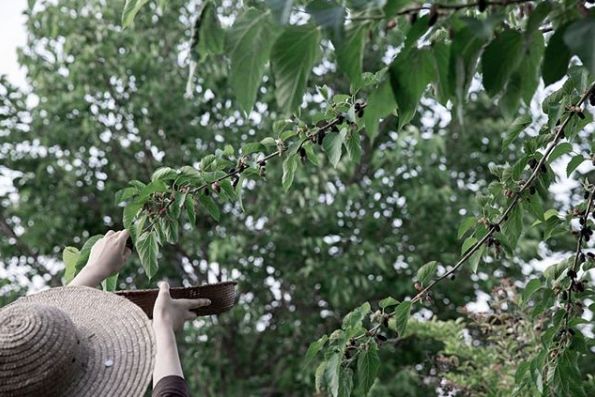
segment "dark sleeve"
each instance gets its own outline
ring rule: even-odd
[[[152,393],[152,397],[190,397],[188,389],[187,384],[184,378],[177,376],[166,376],[159,380],[157,384],[154,388]]]

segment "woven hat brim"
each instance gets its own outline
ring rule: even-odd
[[[83,348],[87,353],[86,362],[76,363],[76,370],[62,376],[72,376],[68,387],[63,396],[87,396],[140,397],[144,395],[149,383],[154,364],[154,338],[150,321],[140,308],[126,299],[117,295],[86,287],[58,287],[24,297],[13,303],[31,302],[54,306],[67,313],[77,328],[77,332]]]

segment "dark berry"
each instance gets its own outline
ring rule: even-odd
[[[573,269],[569,269],[567,273],[570,278],[572,279],[576,278],[577,274]]]
[[[479,0],[477,3],[478,11],[480,12],[484,12],[486,10],[487,6],[487,0]]]

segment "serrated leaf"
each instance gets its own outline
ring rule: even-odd
[[[437,261],[430,261],[418,269],[416,276],[417,280],[424,286],[435,276],[437,268]]]
[[[348,330],[351,328],[355,328],[361,326],[362,322],[366,315],[370,313],[371,308],[370,303],[366,302],[360,306],[349,313],[345,316],[342,323],[342,327],[344,330]]]
[[[293,0],[266,0],[267,5],[271,10],[273,16],[278,23],[284,25],[288,23],[291,13],[291,9],[293,4]]]
[[[563,39],[565,44],[571,51],[571,52],[579,57],[584,66],[589,72],[591,76],[595,76],[595,16],[592,12],[590,15],[573,23],[565,30]]]
[[[378,371],[380,364],[380,359],[378,353],[378,348],[376,342],[371,338],[367,349],[360,352],[357,361],[357,389],[360,395],[366,396],[377,377]]]
[[[309,367],[316,356],[321,350],[324,346],[328,340],[328,335],[324,335],[316,341],[315,341],[310,344],[306,353],[303,366],[307,369]]]
[[[151,279],[156,273],[158,269],[158,264],[157,260],[159,249],[156,234],[153,232],[143,232],[138,238],[136,244],[136,248],[143,268],[148,278]]]
[[[329,32],[331,36],[335,41],[343,39],[343,28],[346,12],[344,7],[332,0],[312,0],[306,5],[306,10],[311,16],[317,25]]]
[[[507,147],[509,145],[518,137],[521,132],[525,129],[532,123],[532,119],[530,115],[526,114],[527,115],[522,115],[518,117],[513,121],[507,134],[506,138],[503,142],[503,147]]]
[[[478,242],[477,238],[470,236],[463,242],[461,249],[461,254],[463,254],[465,253]]]
[[[353,383],[353,372],[350,368],[346,367],[341,367],[339,377],[339,384],[338,397],[349,397],[352,395]]]
[[[573,148],[571,144],[567,142],[562,142],[555,147],[550,154],[547,160],[551,163],[558,158],[565,154],[572,152]]]
[[[539,3],[531,13],[530,13],[527,24],[526,34],[529,35],[538,30],[541,24],[545,19],[551,11],[553,7],[552,2],[548,0],[544,0],[539,2]]]
[[[379,307],[383,309],[385,309],[391,306],[398,305],[399,303],[399,301],[394,298],[389,296],[390,297],[385,298],[380,301],[379,302]]]
[[[483,256],[485,252],[485,245],[482,245],[477,251],[472,254],[468,261],[470,267],[472,271],[476,274],[480,263]]]
[[[394,329],[401,338],[405,333],[410,314],[412,303],[411,301],[404,301],[399,304],[396,308],[394,312]]]
[[[342,40],[336,40],[332,43],[335,47],[335,52],[339,69],[348,77],[353,87],[358,88],[362,86],[362,67],[364,50],[366,35],[368,28],[368,24],[353,25],[346,31],[345,36]]]
[[[137,215],[142,208],[143,204],[135,201],[129,204],[124,208],[123,213],[123,223],[124,227],[130,231],[134,220]]]
[[[342,149],[344,141],[346,136],[347,131],[344,127],[339,133],[330,133],[325,136],[323,140],[323,148],[327,155],[331,164],[336,168],[337,165],[341,158],[342,154]]]
[[[575,170],[586,160],[582,154],[578,154],[573,157],[572,158],[569,162],[566,168],[566,173],[568,177],[571,175],[574,170]]]
[[[408,52],[399,54],[396,60],[390,67],[389,72],[391,85],[394,97],[398,107],[398,129],[400,129],[412,120],[422,95],[428,85],[432,81],[435,72],[433,56],[428,48],[422,49],[412,49]],[[415,73],[410,72],[415,69]]]
[[[476,219],[473,215],[468,217],[464,218],[461,222],[458,229],[457,238],[458,239],[462,238],[475,224],[476,223]]]
[[[193,198],[191,195],[187,195],[185,201],[185,207],[187,216],[192,227],[194,227],[196,223],[196,218],[195,203]]]
[[[80,255],[80,251],[77,248],[68,246],[64,248],[62,256],[63,262],[65,263],[64,278],[64,285],[69,284],[74,278],[76,274],[77,270],[76,266],[78,259]]]
[[[353,130],[348,136],[346,140],[345,147],[346,145],[347,152],[350,158],[353,162],[355,164],[359,163],[361,158],[361,144],[360,135],[358,131]]]
[[[275,79],[275,96],[280,107],[288,113],[297,110],[301,105],[307,80],[320,52],[319,44],[320,40],[320,31],[313,25],[292,25],[287,27],[274,43],[271,52],[271,66]]]
[[[338,397],[339,385],[339,372],[341,365],[341,355],[338,353],[333,353],[327,360],[323,362],[324,366],[321,374],[320,375],[320,379],[318,379],[318,369],[317,372],[317,388],[321,388],[318,390],[325,390],[330,396],[334,397]]]
[[[200,194],[199,197],[199,203],[206,209],[210,216],[218,222],[219,222],[220,218],[220,210],[217,204],[212,198],[212,197],[204,195],[205,194]]]
[[[525,305],[533,295],[536,292],[541,288],[542,284],[542,282],[538,279],[532,279],[527,283],[522,292],[522,304]]]
[[[494,96],[502,90],[510,77],[520,64],[523,58],[523,36],[520,32],[513,30],[505,30],[498,35],[485,49],[481,58],[481,63],[484,88],[490,96]]]
[[[263,144],[259,142],[254,142],[252,143],[248,143],[242,146],[241,151],[243,155],[247,155],[249,154],[261,152],[265,152],[267,147]]]
[[[114,200],[114,204],[116,205],[120,205],[122,203],[135,196],[139,191],[136,187],[127,187],[125,188],[120,190],[116,192]]]
[[[278,33],[270,17],[270,13],[252,8],[249,8],[237,18],[229,33],[228,40],[229,44],[230,68],[229,76],[231,88],[235,94],[241,108],[247,113],[251,110],[255,101],[258,88],[262,80],[265,66],[269,58],[273,44]]]
[[[545,50],[542,74],[543,79],[546,86],[551,84],[561,79],[566,73],[571,56],[571,52],[564,42],[564,37],[568,24],[565,24],[558,28],[550,38]]]
[[[449,99],[451,82],[449,80],[449,66],[450,52],[451,50],[450,45],[443,42],[437,42],[432,45],[432,52],[434,59],[435,75],[436,77],[433,82],[437,99],[442,105],[446,106]]]
[[[368,136],[373,142],[378,134],[379,119],[383,118],[391,114],[396,109],[397,105],[396,101],[395,101],[389,81],[385,81],[378,86],[370,95],[368,98],[368,104],[364,113],[364,122]]]
[[[130,27],[133,23],[135,17],[140,10],[149,0],[126,0],[126,2],[123,10],[121,23],[125,27]]]
[[[203,60],[208,54],[216,55],[221,54],[224,49],[224,44],[225,32],[221,26],[219,19],[216,12],[216,5],[209,0],[204,6],[200,16],[200,26],[198,34],[198,43],[197,47],[198,53]]]
[[[298,164],[298,159],[297,155],[294,154],[287,156],[283,163],[283,167],[282,184],[284,191],[288,191],[293,183],[295,174]]]

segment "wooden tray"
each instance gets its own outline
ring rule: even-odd
[[[227,311],[234,306],[236,298],[236,282],[231,281],[191,287],[174,287],[170,288],[170,294],[174,299],[183,298],[191,299],[200,298],[206,298],[211,300],[211,304],[205,307],[201,307],[193,311],[199,316],[205,316],[217,314]],[[127,290],[115,291],[115,293],[125,297],[142,308],[150,319],[153,315],[153,309],[159,290],[160,289],[147,289],[145,290]]]

